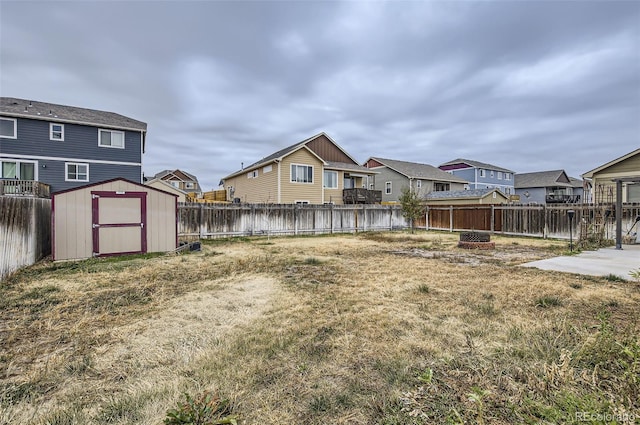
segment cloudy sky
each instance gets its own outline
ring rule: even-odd
[[[216,187],[220,178],[277,150],[324,131],[361,163],[371,155],[436,165],[460,157],[486,162],[521,172],[564,169],[574,177],[640,147],[640,1],[487,1],[479,2],[387,1],[234,1],[141,1],[45,2],[0,0],[0,95],[117,112],[148,123],[147,151],[143,161],[146,175],[177,167],[197,175],[205,191]]]

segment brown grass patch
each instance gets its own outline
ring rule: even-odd
[[[399,232],[327,237],[275,238],[205,244],[201,253],[55,265],[44,263],[21,272],[0,287],[0,404],[0,423],[71,424],[158,423],[183,395],[217,390],[232,401],[234,412],[247,424],[306,423],[401,424],[452,423],[577,422],[577,412],[609,413],[624,418],[638,412],[640,345],[638,337],[640,292],[638,284],[516,267],[519,263],[547,257],[565,248],[562,242],[495,237],[496,251],[478,252],[456,249],[457,235],[419,232],[415,235]]]

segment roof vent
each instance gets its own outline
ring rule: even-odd
[[[49,114],[47,115],[52,116],[53,115],[52,110],[49,110]]]

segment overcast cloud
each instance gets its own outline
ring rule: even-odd
[[[92,2],[0,1],[0,95],[117,112],[148,123],[147,152],[143,159],[145,175],[176,167],[197,175],[205,191],[217,187],[219,179],[277,150],[324,131],[361,163],[371,156],[438,164],[460,157],[486,162],[521,172],[564,169],[574,177],[640,147],[640,1],[446,2],[267,2],[167,2],[145,1]]]

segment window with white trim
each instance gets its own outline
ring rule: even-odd
[[[392,192],[392,181],[391,183],[390,181],[385,183],[385,194],[391,194]]]
[[[185,182],[185,188],[188,189],[194,189],[195,187],[195,183],[191,182]]]
[[[511,180],[511,174],[509,173],[504,173],[504,179],[507,180]]]
[[[50,140],[59,141],[64,141],[64,124],[50,123]]]
[[[65,181],[72,181],[89,182],[89,164],[83,163],[65,163]]]
[[[416,188],[419,189],[422,187],[422,182],[421,180],[417,180],[416,183]]]
[[[434,184],[434,191],[449,191],[450,189],[450,183],[436,182]]]
[[[486,171],[487,170],[483,169],[478,170],[480,171],[480,177],[486,177]]]
[[[291,164],[291,182],[296,183],[306,183],[313,184],[313,166],[295,164]]]
[[[254,170],[249,172],[248,171],[247,176],[249,178],[257,178],[258,176],[258,170]]]
[[[16,119],[1,117],[0,120],[0,138],[6,138],[17,139],[17,121]]]
[[[492,169],[490,172],[490,177],[493,178],[494,176],[494,172]]]
[[[497,172],[497,178],[498,180],[502,180],[503,177],[502,172]]]
[[[1,165],[0,170],[1,172],[0,177],[7,179],[30,180],[36,180],[36,176],[37,162],[12,160],[4,160],[0,162]]]
[[[125,141],[124,132],[119,131],[99,129],[98,132],[98,146],[103,147],[117,148],[124,149],[125,145]]]
[[[272,165],[268,165],[264,167],[263,168],[263,173],[268,173],[272,171]]]
[[[325,170],[324,173],[323,187],[327,189],[337,189],[338,187],[338,173],[337,171],[333,171]]]

